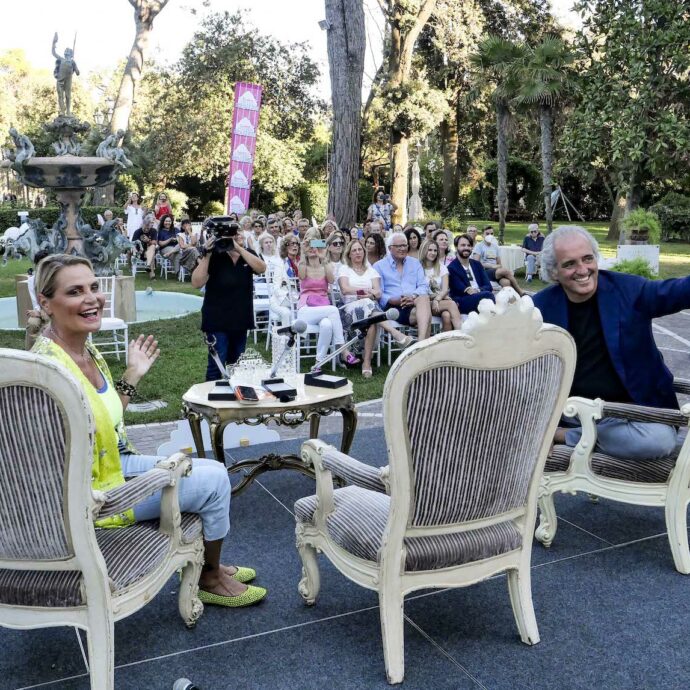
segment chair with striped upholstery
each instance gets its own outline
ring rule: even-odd
[[[432,337],[405,350],[391,368],[383,391],[384,423],[389,465],[383,468],[368,467],[318,440],[307,441],[302,448],[302,458],[316,469],[316,495],[295,502],[297,546],[304,566],[299,590],[307,604],[314,604],[320,588],[317,553],[322,551],[337,568],[355,583],[378,592],[385,664],[389,683],[400,683],[404,677],[403,596],[418,589],[465,586],[504,571],[508,573],[508,588],[520,636],[527,645],[540,641],[531,595],[530,560],[539,478],[571,383],[576,359],[573,339],[558,327],[543,324],[529,297],[518,299],[513,290],[503,290],[496,305],[486,300],[459,330]],[[350,484],[334,490],[334,477]],[[511,333],[509,345],[503,335]]]
[[[114,670],[114,622],[132,614],[150,602],[177,569],[183,571],[179,595],[179,611],[187,626],[192,627],[204,609],[196,594],[204,556],[200,521],[197,515],[180,515],[176,484],[191,468],[190,460],[179,453],[158,464],[156,468],[107,493],[91,491],[93,420],[88,402],[76,379],[58,363],[36,354],[4,349],[0,350],[0,558],[0,626],[21,629],[71,625],[87,631],[91,687],[95,690],[112,690]],[[121,529],[96,529],[92,520],[116,515],[160,489],[162,493],[161,520],[143,522]]]
[[[547,460],[539,498],[539,524],[534,537],[548,548],[556,537],[557,519],[553,497],[558,492],[575,493],[579,491],[616,501],[636,505],[664,508],[668,537],[675,566],[678,572],[690,575],[690,553],[687,528],[687,507],[690,500],[690,434],[686,435],[681,447],[668,457],[645,461],[610,456],[596,451],[597,435],[596,421],[607,416],[640,421],[663,423],[687,429],[690,418],[690,404],[685,405],[679,410],[653,408],[574,397],[568,400],[565,410],[567,416],[579,418],[582,428],[582,437],[574,448],[563,445],[555,445]],[[677,393],[690,393],[690,381],[677,379],[673,383]]]

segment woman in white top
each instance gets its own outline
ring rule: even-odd
[[[424,241],[420,249],[420,260],[424,269],[429,289],[429,293],[431,300],[432,315],[442,317],[442,330],[447,331],[460,328],[462,320],[457,304],[448,297],[449,287],[448,269],[439,259],[439,244],[433,239]]]
[[[280,267],[282,267],[283,262],[278,253],[275,239],[269,232],[265,232],[258,238],[259,250],[259,255],[267,266],[267,274],[272,274]]]
[[[127,229],[127,237],[131,240],[134,234],[134,232],[142,227],[145,210],[140,204],[140,198],[137,192],[131,192],[124,210],[127,217],[127,221],[126,225]]]
[[[381,310],[377,304],[382,294],[380,274],[367,262],[364,244],[356,238],[348,244],[343,255],[344,264],[341,269],[338,281],[344,304],[342,308],[343,319],[349,326],[355,321],[365,318]],[[377,331],[376,325],[371,325],[365,338],[362,362],[362,376],[369,379],[372,375],[371,357],[376,339]],[[396,341],[406,347],[413,342],[413,338],[402,333],[387,320],[380,324],[383,329],[390,333]]]
[[[326,241],[326,249],[327,259],[333,271],[334,281],[330,287],[335,306],[340,306],[342,301],[339,294],[338,279],[340,271],[343,265],[342,257],[346,243],[344,233],[339,230],[334,230],[328,237]]]

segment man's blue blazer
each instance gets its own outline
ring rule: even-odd
[[[631,398],[635,403],[652,407],[679,408],[673,388],[673,376],[666,366],[653,338],[652,319],[677,312],[690,306],[690,277],[659,281],[649,280],[636,276],[599,270],[596,296],[605,339],[613,365]],[[560,285],[552,285],[537,293],[533,298],[534,303],[541,311],[544,321],[568,329],[568,311],[566,294]]]
[[[449,294],[452,299],[457,302],[464,296],[464,291],[471,285],[464,268],[456,257],[447,267],[449,274]],[[480,291],[492,291],[491,283],[485,270],[480,262],[470,258],[469,261]]]

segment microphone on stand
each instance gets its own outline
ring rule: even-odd
[[[400,315],[399,309],[391,308],[384,312],[380,312],[363,319],[353,322],[351,326],[351,330],[359,330],[363,331],[368,329],[372,325],[380,323],[387,320],[397,321]]]
[[[306,331],[308,326],[306,322],[298,319],[293,322],[287,326],[278,327],[276,330],[276,335],[292,335],[301,334]]]

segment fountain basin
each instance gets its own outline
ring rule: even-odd
[[[87,187],[96,186],[102,186],[114,181],[118,167],[111,159],[99,157],[86,157],[69,155],[50,157],[32,157],[23,164],[21,176],[23,182],[29,186],[40,187],[79,189],[85,191]]]
[[[136,319],[128,323],[138,323],[156,320],[178,318],[201,310],[203,298],[199,296],[176,292],[164,292],[154,291],[150,293],[143,291],[135,291]],[[15,297],[0,298],[0,330],[24,330],[18,326],[16,301]]]

